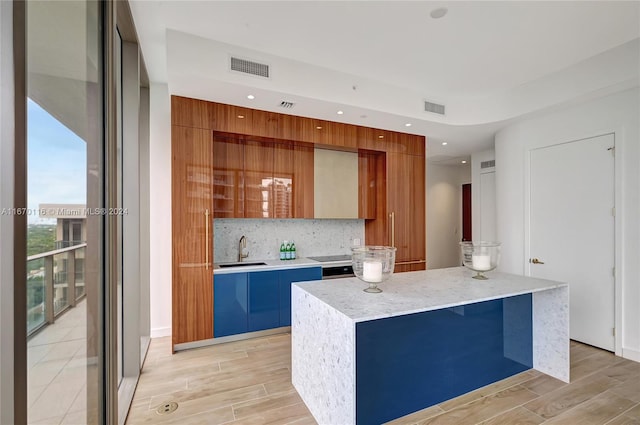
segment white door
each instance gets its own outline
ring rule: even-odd
[[[613,333],[614,323],[614,282],[613,269],[615,264],[614,227],[614,158],[612,154],[614,145],[614,134],[609,134],[533,150],[530,153],[530,257],[528,266],[530,276],[568,282],[570,290],[570,337],[575,340],[613,351],[615,342]]]

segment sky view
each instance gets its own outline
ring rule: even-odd
[[[41,203],[63,203],[86,204],[86,143],[74,133],[53,117],[29,98],[27,107],[28,117],[27,121],[28,163],[27,177],[28,195],[27,206],[32,211],[36,211]],[[41,219],[33,213],[27,217],[29,224],[46,223],[55,223],[55,219]]]

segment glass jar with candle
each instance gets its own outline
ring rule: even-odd
[[[476,272],[476,275],[472,278],[483,280],[489,279],[482,273],[493,270],[498,266],[500,259],[500,253],[501,243],[497,242],[482,242],[461,242],[460,244],[462,252],[464,266]]]
[[[363,291],[371,293],[379,293],[383,291],[377,285],[390,277],[394,270],[396,248],[384,246],[361,246],[352,248],[352,262],[354,274],[360,279],[370,285]]]

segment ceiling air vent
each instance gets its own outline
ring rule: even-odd
[[[437,113],[435,114],[445,115],[445,105],[438,104],[426,101],[424,103],[424,109],[426,112]]]
[[[485,161],[481,162],[481,169],[490,168],[495,167],[495,160],[488,160],[490,161]]]
[[[231,59],[230,67],[231,65],[231,70],[244,73],[262,77],[269,78],[269,67],[268,65],[234,57],[229,58]]]
[[[286,109],[290,109],[295,105],[293,102],[285,101],[280,101],[282,102],[278,105],[281,107]]]

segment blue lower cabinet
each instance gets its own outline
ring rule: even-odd
[[[234,273],[230,274],[214,275],[214,337],[220,337],[237,334],[248,332],[248,324],[247,320],[248,306],[247,304],[248,296],[247,273]]]
[[[248,328],[249,332],[275,328],[279,327],[279,271],[267,271],[263,272],[252,272],[248,274],[249,294],[248,309]]]
[[[295,282],[314,280],[321,280],[322,272],[320,267],[310,268],[241,273],[234,273],[214,275],[214,338],[281,327],[291,325],[291,284]]]
[[[318,280],[322,280],[322,271],[320,267],[314,267],[312,268],[292,269],[280,271],[279,276],[280,307],[279,326],[291,326],[291,287],[292,283],[304,281]]]

